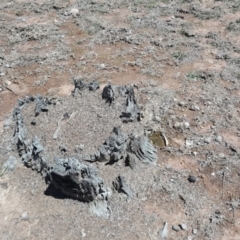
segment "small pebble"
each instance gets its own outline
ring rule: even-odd
[[[218,156],[220,158],[224,158],[226,156],[222,153],[219,153]]]
[[[194,176],[190,175],[189,174],[188,180],[189,182],[194,183],[196,182],[196,178]]]
[[[178,225],[174,225],[173,224],[172,229],[177,232],[181,230],[180,226]]]
[[[197,105],[192,105],[192,107],[191,105],[189,109],[193,111],[199,111],[200,109],[201,108]]]
[[[187,230],[187,225],[182,223],[182,224],[179,225],[182,230]]]
[[[181,123],[180,122],[176,122],[174,125],[174,129],[175,127],[176,129],[181,127]]]
[[[212,137],[209,137],[205,139],[204,142],[206,143],[210,143],[212,139],[210,138]]]
[[[25,213],[22,213],[21,217],[24,219],[26,219],[28,215],[27,212],[23,212]]]
[[[197,233],[197,229],[193,229],[192,232],[195,236]]]
[[[222,140],[222,136],[218,135],[215,140],[215,141],[220,143],[221,141],[222,143],[223,138]]]

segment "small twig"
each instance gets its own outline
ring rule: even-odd
[[[7,169],[8,169],[8,167],[4,167],[6,168],[3,168],[1,174],[0,172],[0,177],[2,177]]]
[[[223,171],[222,176],[222,197],[223,199],[224,191],[224,179],[225,173]]]
[[[6,86],[4,86],[5,88],[13,93],[17,96],[18,96],[12,89]]]

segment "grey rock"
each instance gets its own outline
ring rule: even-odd
[[[136,160],[137,160],[135,155],[130,153],[128,153],[126,158],[125,161],[126,166],[129,166],[132,170],[136,170],[137,168],[137,164]]]
[[[104,142],[102,146],[99,147],[98,152],[92,157],[97,161],[101,161],[99,162],[106,161],[116,162],[120,159],[123,158],[125,158],[127,146],[128,135],[123,132],[122,131],[120,127],[115,127],[110,135],[110,137]]]
[[[194,104],[195,105],[191,105],[189,109],[193,111],[200,111],[200,107],[199,106]]]
[[[157,151],[152,145],[149,141],[148,138],[143,135],[138,137],[133,137],[133,138],[130,143],[130,148],[132,152],[136,155],[136,157],[144,163],[155,163],[157,159]]]
[[[173,230],[178,232],[178,231],[182,230],[181,229],[179,225],[173,225],[172,228]]]
[[[223,140],[222,136],[218,135],[217,137],[216,135],[215,141],[221,143]]]
[[[115,99],[115,94],[114,89],[111,84],[108,84],[108,85],[104,87],[102,94],[102,98],[106,100],[106,103],[109,103],[110,106],[114,101]]]
[[[198,231],[197,229],[193,229],[192,232],[195,236],[196,235]]]
[[[185,128],[189,128],[190,127],[190,123],[188,122],[184,122],[184,126]]]
[[[204,139],[204,142],[209,144],[210,142],[211,144],[212,138],[210,137],[208,137]]]
[[[53,184],[56,188],[61,190],[65,194],[73,198],[81,201],[88,202],[92,201],[97,198],[103,198],[105,192],[107,194],[106,188],[104,188],[102,179],[98,177],[96,171],[93,167],[85,165],[74,158],[70,158],[62,159],[56,158],[55,161],[56,164],[48,170],[48,176],[51,184]]]
[[[120,117],[121,117],[123,122],[129,122],[140,121],[140,111],[135,98],[133,87],[130,87],[128,91],[128,94],[126,102],[126,109],[122,114]]]
[[[182,128],[181,127],[181,123],[179,122],[175,122],[173,127],[176,129]]]
[[[163,226],[163,228],[161,232],[161,233],[160,237],[161,235],[161,239],[167,239],[168,237],[168,224],[166,221]]]
[[[182,223],[179,225],[182,230],[187,230],[187,225],[183,223]]]
[[[39,112],[43,112],[44,110],[44,112],[48,111],[48,104],[50,104],[50,101],[46,98],[42,97],[44,96],[39,95],[35,98],[36,102],[36,106],[34,112],[35,112],[35,116],[37,116],[41,113]]]
[[[88,87],[88,86],[85,81],[84,78],[79,77],[77,76],[78,77],[73,77],[74,86],[74,90],[72,91],[72,95],[74,95],[76,91],[77,90],[81,91]]]
[[[99,82],[95,80],[92,80],[94,81],[90,82],[89,86],[89,90],[91,91],[95,91],[94,92],[98,89],[100,88]]]
[[[23,219],[27,219],[28,216],[27,212],[25,212],[21,214],[21,218]]]
[[[125,194],[129,197],[133,196],[132,195],[132,192],[127,185],[124,177],[120,175],[115,179],[117,180],[113,181],[113,185],[114,189],[120,193],[124,193]]]

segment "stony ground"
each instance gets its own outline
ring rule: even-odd
[[[0,239],[160,239],[166,221],[169,239],[239,239],[240,231],[240,192],[239,188],[240,168],[240,130],[239,126],[240,104],[240,4],[239,0],[192,0],[131,0],[106,1],[44,0],[33,1],[25,0],[1,0],[0,5],[0,132],[0,163],[2,167],[0,179]],[[53,189],[49,189],[41,175],[23,165],[12,142],[15,126],[11,118],[13,109],[19,99],[27,95],[42,94],[52,99],[66,103],[62,109],[58,107],[54,110],[42,114],[35,120],[40,123],[49,120],[49,126],[39,124],[35,129],[31,124],[34,106],[25,109],[25,121],[32,135],[38,134],[45,148],[56,150],[59,146],[54,146],[49,139],[57,125],[58,117],[70,108],[78,107],[80,112],[69,124],[70,131],[63,131],[60,145],[85,144],[88,149],[96,149],[98,145],[111,131],[114,124],[119,122],[114,117],[114,106],[109,116],[98,122],[94,117],[99,110],[105,111],[108,107],[101,98],[101,89],[89,98],[88,91],[75,98],[70,95],[73,88],[72,77],[81,76],[88,81],[96,79],[104,86],[109,82],[119,85],[132,84],[137,86],[136,95],[144,117],[140,123],[146,132],[159,131],[165,135],[169,143],[167,147],[158,149],[158,160],[155,166],[138,163],[138,168],[134,171],[120,162],[113,165],[95,163],[99,173],[109,187],[118,174],[123,174],[134,196],[129,199],[114,192],[108,203],[112,213],[107,217],[100,217],[89,211],[91,205],[70,199]],[[4,168],[4,164],[11,154],[19,159],[13,171]],[[196,177],[196,182],[192,183],[188,180],[189,175]],[[186,230],[179,229],[179,224],[186,224]],[[75,130],[82,135],[78,138],[76,134],[71,138]],[[90,102],[92,107],[90,113],[86,107]],[[135,126],[130,124],[126,128],[130,131]],[[94,136],[92,128],[100,135]]]

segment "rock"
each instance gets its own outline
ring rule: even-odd
[[[182,107],[186,107],[187,105],[187,103],[182,101],[177,104]]]
[[[195,105],[191,105],[189,109],[193,111],[200,111],[200,107],[199,106],[194,104]]]
[[[222,153],[219,153],[218,156],[220,158],[224,158],[226,156]]]
[[[122,158],[124,158],[126,154],[127,145],[128,135],[123,132],[120,127],[114,127],[114,128],[108,139],[100,146],[98,150],[92,157],[96,161],[102,162],[107,161],[111,161],[112,163],[116,162]]]
[[[218,135],[217,137],[216,135],[215,141],[221,143],[223,139],[222,136]]]
[[[185,140],[185,144],[187,148],[191,148],[194,144],[193,140],[187,139]]]
[[[130,167],[132,170],[136,170],[137,168],[137,162],[136,162],[137,160],[135,155],[130,153],[128,153],[125,161],[125,165]]]
[[[206,137],[208,138],[204,139],[204,142],[209,144],[210,142],[211,144],[212,138],[210,137]]]
[[[133,137],[130,143],[130,147],[132,152],[136,155],[136,157],[144,163],[155,163],[157,159],[157,152],[156,150],[149,141],[149,139],[143,135],[138,137]]]
[[[95,91],[94,92],[98,89],[100,88],[99,82],[96,80],[92,80],[94,81],[90,82],[89,86],[89,90],[91,91]]]
[[[6,85],[10,86],[12,83],[11,81],[7,80],[5,82]]]
[[[161,232],[161,239],[167,239],[168,237],[168,224],[169,223],[165,222],[163,228]]]
[[[136,101],[133,87],[129,87],[128,92],[126,104],[126,109],[122,114],[120,117],[121,117],[123,122],[129,122],[140,121],[140,110],[138,106],[137,101]]]
[[[70,15],[71,13],[73,17],[77,17],[79,13],[79,10],[76,8],[72,8],[70,11]]]
[[[174,126],[172,126],[176,129],[179,129],[181,127],[181,123],[179,122],[175,122]]]
[[[21,218],[23,219],[27,219],[28,216],[27,212],[25,212],[21,214]]]
[[[196,235],[198,231],[197,229],[193,229],[192,232],[195,236]]]
[[[90,202],[96,199],[103,199],[103,200],[107,197],[108,193],[106,189],[104,188],[102,179],[98,177],[95,169],[91,166],[86,165],[86,164],[81,162],[74,158],[62,158],[64,159],[55,158],[55,165],[49,168],[48,172],[47,172],[50,183],[54,185],[58,189],[59,189],[65,194],[75,199],[85,202]]]
[[[190,127],[190,123],[188,122],[184,122],[184,126],[185,128],[189,128]]]
[[[191,183],[195,183],[196,182],[196,178],[194,176],[190,175],[189,174],[188,181]]]
[[[180,226],[178,225],[174,225],[173,224],[172,229],[177,232],[181,230]]]
[[[187,230],[187,225],[183,223],[182,223],[179,225],[182,230]]]
[[[81,144],[76,146],[76,150],[83,151],[84,149],[84,144]]]
[[[106,86],[105,86],[102,93],[102,99],[105,99],[107,104],[108,102],[110,106],[114,101],[115,99],[115,93],[113,88],[111,84],[110,84]]]
[[[114,189],[120,193],[124,193],[125,194],[129,197],[130,197],[132,196],[132,192],[126,184],[125,179],[123,176],[119,175],[116,179],[112,184],[113,184]]]

